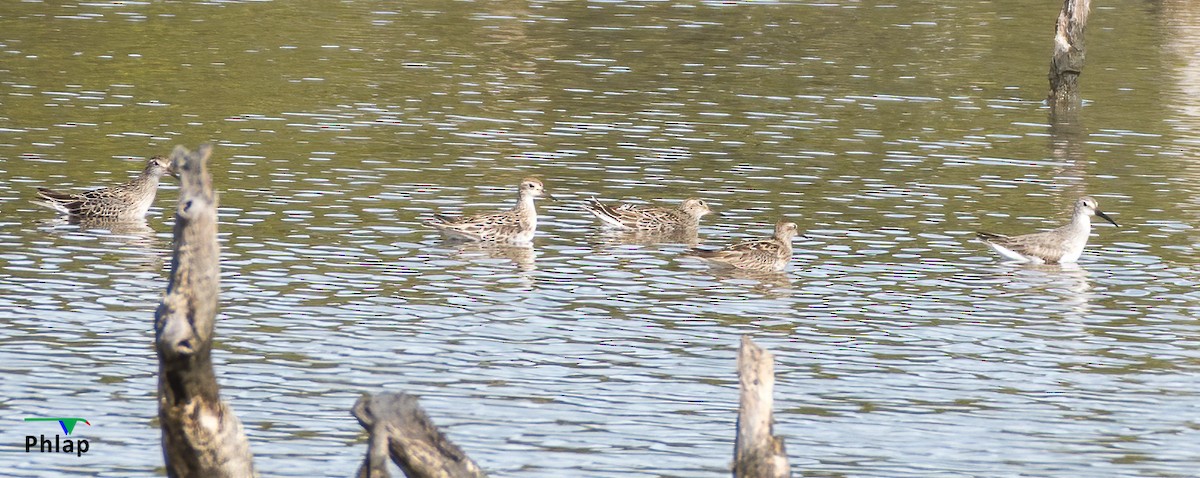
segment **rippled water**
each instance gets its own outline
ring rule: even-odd
[[[366,438],[347,411],[360,394],[396,389],[417,393],[433,417],[481,466],[498,476],[721,476],[730,462],[736,405],[735,351],[740,335],[751,334],[777,357],[776,420],[797,474],[808,476],[1191,476],[1200,464],[1200,321],[1195,222],[1200,213],[1194,161],[1200,141],[1196,87],[1200,9],[1182,1],[1094,4],[1083,84],[1086,105],[1076,124],[1050,126],[1042,101],[1055,5],[1006,2],[389,2],[9,3],[0,10],[0,330],[0,409],[4,410],[2,469],[25,476],[162,474],[156,414],[152,314],[165,283],[175,182],[167,181],[145,226],[65,223],[29,203],[34,187],[85,188],[123,181],[148,156],[210,140],[217,144],[212,167],[222,193],[223,291],[216,355],[224,395],[247,426],[259,470],[270,476],[347,476],[362,458]],[[695,241],[710,247],[765,234],[781,216],[801,224],[795,262],[781,275],[723,275],[681,255],[690,244],[603,233],[579,205],[587,197],[665,204],[700,195],[724,215],[705,219]],[[1122,228],[1099,224],[1078,267],[1007,266],[971,238],[977,228],[1015,234],[1062,223],[1065,209],[1081,194],[1093,195]],[[434,212],[482,211],[511,205],[517,180],[539,174],[560,202],[540,202],[540,232],[533,250],[446,243],[420,222]],[[24,416],[86,416],[93,450],[81,458],[23,453]]]

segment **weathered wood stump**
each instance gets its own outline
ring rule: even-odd
[[[774,367],[772,354],[753,343],[749,336],[742,336],[737,362],[740,390],[740,401],[734,457],[733,476],[740,478],[774,478],[791,476],[783,439],[773,435],[773,401]]]
[[[163,452],[168,476],[182,478],[238,478],[255,476],[248,440],[236,415],[220,398],[211,356],[219,294],[219,245],[217,239],[217,197],[205,165],[212,152],[211,145],[202,145],[195,153],[177,146],[171,158],[181,177],[180,197],[176,213],[171,273],[167,291],[155,314],[155,346],[159,362],[158,400]],[[389,456],[409,478],[479,478],[487,476],[466,454],[439,431],[411,394],[386,393],[360,398],[353,408],[353,414],[370,434],[369,450],[357,475],[362,478],[388,478],[387,463]],[[772,355],[757,346],[743,336],[738,358],[738,370],[741,392],[734,469],[736,477],[773,478],[791,476],[782,439],[773,435],[773,400],[774,370]]]
[[[1053,53],[1049,73],[1050,90],[1047,100],[1052,112],[1077,109],[1081,104],[1078,86],[1078,79],[1084,66],[1085,54],[1084,33],[1090,9],[1090,0],[1065,0],[1056,22]]]
[[[180,146],[171,154],[174,165],[181,175],[180,199],[177,207],[171,273],[167,291],[155,314],[156,348],[159,362],[158,401],[166,470],[169,477],[229,478],[254,476],[252,457],[241,423],[231,408],[221,401],[211,357],[212,341],[218,305],[219,249],[217,238],[217,198],[205,165],[212,151],[211,145],[203,145],[194,153]]]
[[[386,478],[390,476],[386,468],[389,455],[408,478],[473,478],[486,476],[482,470],[457,446],[448,440],[436,427],[419,405],[416,397],[403,393],[385,393],[360,398],[352,409],[353,414],[370,434],[367,454],[357,476],[361,478]]]

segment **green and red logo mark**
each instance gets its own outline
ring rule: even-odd
[[[87,419],[78,417],[48,417],[46,418],[24,418],[25,422],[58,422],[67,437],[55,434],[52,440],[44,435],[35,436],[29,435],[25,437],[25,446],[27,454],[35,448],[42,453],[52,452],[57,453],[73,453],[80,457],[90,449],[90,442],[86,439],[72,439],[70,436],[79,422],[92,426]]]
[[[71,435],[77,423],[82,422],[89,426],[91,425],[88,419],[75,417],[50,417],[46,418],[25,418],[25,422],[53,421],[57,421],[60,425],[67,436]]]

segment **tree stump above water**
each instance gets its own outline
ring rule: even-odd
[[[217,198],[205,165],[212,152],[211,145],[203,145],[195,153],[178,146],[172,154],[173,167],[180,172],[181,189],[176,215],[171,273],[167,291],[155,313],[156,350],[159,361],[158,400],[165,463],[168,477],[210,478],[254,476],[252,457],[242,425],[231,408],[221,401],[211,357],[212,341],[218,305],[219,283],[219,246],[217,240]]]
[[[169,477],[236,478],[256,476],[248,441],[237,415],[220,398],[211,356],[219,296],[219,245],[217,241],[217,196],[206,168],[213,147],[203,144],[195,153],[178,146],[172,155],[175,170],[181,171],[180,197],[176,212],[170,281],[155,315],[155,346],[159,362],[158,405],[166,472]],[[362,398],[354,405],[353,414],[370,434],[368,453],[357,475],[363,478],[388,478],[387,461],[389,456],[409,478],[480,478],[486,475],[461,449],[447,439],[419,406],[415,397],[401,393],[386,393]],[[742,338],[738,359],[738,371],[741,391],[734,471],[736,477],[772,478],[791,476],[781,438],[772,435],[772,418],[774,376],[772,355],[755,345],[748,336]]]
[[[403,393],[383,393],[372,396],[365,396],[359,399],[353,408],[352,413],[370,434],[367,455],[358,473],[358,478],[388,478],[387,461],[389,456],[409,478],[480,478],[487,476],[460,448],[448,440],[437,428],[419,405],[416,397]]]
[[[1084,66],[1085,54],[1084,34],[1090,9],[1090,0],[1064,0],[1063,6],[1057,19],[1055,30],[1053,54],[1048,76],[1050,85],[1050,90],[1047,100],[1053,114],[1077,109],[1082,103],[1079,94],[1078,79]]]
[[[738,478],[775,478],[791,476],[790,470],[782,438],[773,435],[773,401],[774,367],[772,354],[753,343],[749,336],[743,336],[737,359],[740,388],[740,399],[733,475]]]

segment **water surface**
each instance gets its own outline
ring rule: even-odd
[[[1094,6],[1083,85],[1085,105],[1076,124],[1052,126],[1042,105],[1055,2],[991,2],[381,2],[11,3],[0,9],[0,316],[0,400],[9,444],[32,432],[21,418],[69,413],[89,418],[92,452],[79,460],[17,451],[0,456],[0,467],[23,476],[150,476],[163,474],[156,416],[152,313],[166,285],[175,184],[168,180],[144,226],[72,225],[29,203],[34,186],[80,189],[124,181],[148,156],[209,141],[217,145],[211,167],[221,193],[222,305],[215,356],[224,395],[246,426],[259,469],[265,476],[347,476],[365,452],[365,437],[348,410],[362,393],[401,390],[417,394],[433,417],[481,466],[496,476],[724,476],[731,457],[736,405],[735,352],[740,335],[749,334],[777,355],[776,432],[785,436],[795,473],[806,476],[1191,476],[1200,464],[1198,300],[1196,155],[1200,142],[1195,86],[1200,11],[1186,2],[1119,2]],[[579,203],[590,196],[660,205],[702,196],[724,215],[705,219],[695,241],[711,247],[765,234],[784,216],[805,230],[790,270],[774,275],[721,274],[683,256],[689,241],[656,242],[601,232]],[[1098,224],[1078,267],[1006,266],[971,237],[976,229],[1018,234],[1059,224],[1075,197],[1092,194],[1123,227]],[[544,202],[534,249],[452,244],[420,224],[431,214],[508,208],[520,178],[539,175],[560,202]]]

